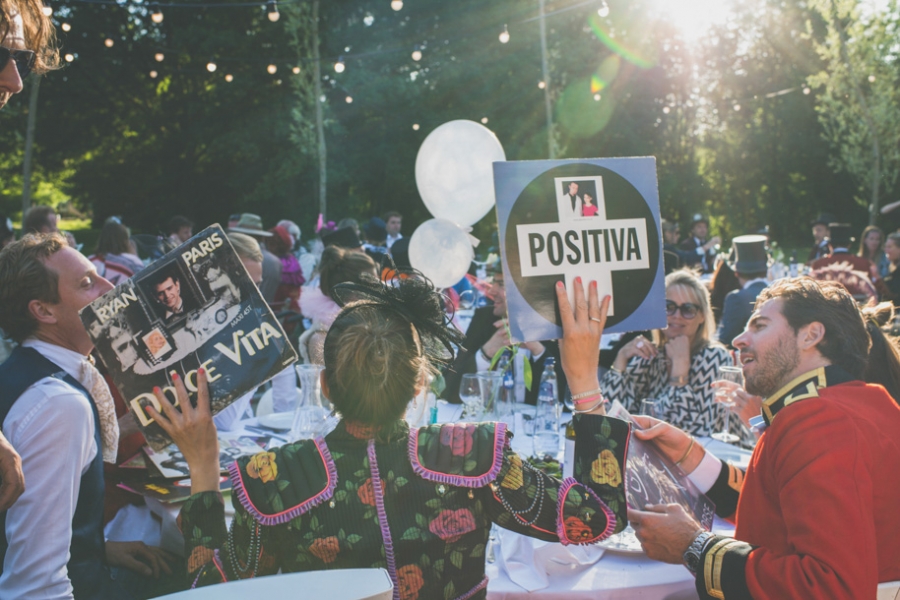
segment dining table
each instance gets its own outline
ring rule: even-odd
[[[493,600],[559,598],[688,600],[698,598],[693,577],[683,565],[666,564],[648,558],[640,549],[630,530],[599,544],[587,546],[564,545],[534,539],[494,526],[486,553],[486,573],[489,578],[488,599]],[[127,509],[107,527],[107,537],[114,540],[143,539],[178,554],[183,554],[183,538],[176,524],[180,504],[146,498],[146,510]],[[504,417],[513,433],[511,447],[523,456],[532,455],[533,443],[527,427],[533,407],[523,405]],[[708,450],[723,459],[745,466],[749,463],[750,451],[708,438],[697,438]],[[463,419],[462,406],[438,401],[437,422],[453,422]],[[260,424],[256,417],[243,420],[231,435],[258,435]],[[717,518],[713,525],[713,531],[727,535],[734,534],[733,524]],[[226,518],[230,519],[234,513],[230,498],[226,498]],[[283,433],[273,432],[272,445],[281,444]],[[561,434],[560,459],[563,454]]]

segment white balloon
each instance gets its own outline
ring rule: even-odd
[[[445,288],[453,286],[465,276],[474,257],[474,252],[468,234],[453,222],[443,219],[431,219],[421,224],[412,235],[409,245],[409,259],[412,266],[430,279],[437,288]]]
[[[418,152],[415,168],[416,184],[424,203],[434,217],[449,220],[463,227],[471,226],[487,214],[495,204],[492,162],[506,160],[502,146],[493,132],[480,124],[466,120],[457,120],[443,124],[430,133],[423,142]]]

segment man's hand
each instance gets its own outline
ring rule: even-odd
[[[646,505],[643,511],[628,509],[628,518],[642,547],[649,558],[667,563],[676,564],[682,563],[684,554],[696,536],[702,529],[697,521],[678,504],[668,504],[666,505]]]
[[[19,498],[25,489],[25,483],[21,465],[21,458],[5,437],[0,432],[0,511],[6,511]]]
[[[496,329],[492,337],[480,348],[490,361],[500,349],[511,345],[506,319],[500,319],[493,324]]]
[[[634,434],[642,441],[652,441],[656,448],[668,458],[672,463],[679,462],[691,448],[690,455],[683,460],[679,466],[686,473],[691,473],[699,464],[706,452],[700,444],[696,443],[691,447],[691,436],[680,429],[660,420],[651,417],[641,416],[631,416],[641,429],[634,428]]]
[[[158,579],[161,572],[171,575],[172,571],[169,565],[176,560],[175,556],[158,547],[148,546],[141,541],[125,542],[109,542],[105,543],[106,561],[111,566],[123,567],[146,576],[151,576]]]

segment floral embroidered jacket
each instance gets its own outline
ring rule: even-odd
[[[377,433],[353,422],[343,422],[324,439],[302,441],[240,460],[232,465],[234,516],[230,532],[226,532],[222,496],[214,492],[195,494],[180,511],[190,578],[195,586],[279,572],[370,567],[387,569],[394,583],[396,599],[482,598],[486,597],[485,550],[491,522],[526,535],[565,544],[585,544],[598,541],[626,527],[626,506],[623,480],[629,425],[614,418],[576,414],[576,479],[560,481],[532,468],[508,447],[511,434],[502,423],[435,425],[411,431],[403,420]]]

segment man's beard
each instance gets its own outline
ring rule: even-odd
[[[800,356],[791,335],[785,333],[774,348],[768,351],[764,362],[758,353],[755,358],[757,367],[754,376],[745,380],[745,388],[748,393],[765,398],[775,393],[789,381],[787,379],[800,363]]]

